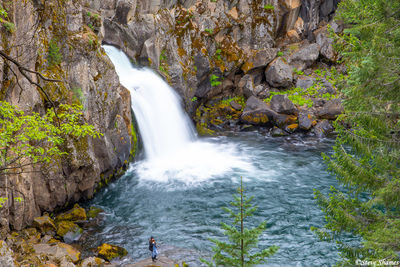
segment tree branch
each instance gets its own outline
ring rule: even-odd
[[[36,71],[31,70],[24,67],[17,61],[6,54],[4,51],[0,50],[0,56],[16,65],[21,74],[32,84],[38,87],[43,94],[44,94],[46,98],[52,105],[55,108],[54,102],[51,99],[41,85],[36,82],[33,81],[26,73],[26,72],[36,74],[41,78],[46,81],[51,82],[63,82],[60,80],[50,79],[45,77],[40,73]]]

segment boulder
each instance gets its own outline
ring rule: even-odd
[[[297,110],[295,106],[292,102],[288,97],[287,95],[274,95],[271,99],[270,105],[272,109],[278,113],[289,114],[287,115],[296,114],[297,112]]]
[[[265,125],[269,122],[270,122],[271,113],[267,110],[255,110],[253,111],[249,111],[243,112],[243,113],[240,118],[240,120],[242,123],[254,125]]]
[[[13,253],[5,241],[0,240],[0,266],[15,267],[13,256]]]
[[[332,84],[332,83],[327,80],[323,78],[320,84],[321,84],[322,88],[321,87],[318,91],[318,93],[322,95],[326,93],[332,94],[336,94],[336,91]]]
[[[278,114],[269,108],[268,104],[267,104],[263,101],[253,96],[252,96],[246,101],[246,105],[242,114],[240,118],[240,120],[242,123],[254,125],[264,125],[272,121],[273,121],[274,117],[278,115]]]
[[[264,75],[265,70],[262,68],[259,68],[251,70],[246,74],[251,75],[253,80],[254,86],[257,86],[261,84],[264,78],[265,73]]]
[[[271,93],[270,94],[270,89],[267,85],[263,84],[262,85],[258,85],[255,89],[256,94],[257,92],[257,97],[259,97],[261,99],[265,99],[270,97]]]
[[[296,87],[306,89],[310,88],[315,83],[316,79],[312,77],[306,76],[301,76],[303,77],[299,77],[296,82]]]
[[[242,78],[239,82],[238,86],[239,88],[243,93],[246,98],[248,98],[255,95],[254,89],[255,91],[253,79],[251,75],[246,74],[246,75],[242,77]]]
[[[302,47],[296,52],[291,55],[288,60],[288,61],[292,67],[294,67],[298,70],[304,70],[309,67],[318,59],[320,51],[319,45],[315,43],[311,44],[308,44]]]
[[[245,109],[244,107],[244,112],[257,110],[264,109],[269,109],[268,104],[263,101],[260,99],[254,96],[250,96],[246,102]]]
[[[312,126],[313,122],[313,118],[311,114],[307,111],[302,110],[302,111],[299,112],[298,121],[299,119],[299,128],[303,130],[310,130]]]
[[[107,260],[110,261],[113,259],[117,258],[121,258],[127,255],[128,253],[126,249],[121,247],[105,243],[100,246],[97,249],[98,256]]]
[[[328,120],[323,120],[319,122],[318,122],[313,129],[314,134],[318,137],[321,138],[326,137],[326,135],[332,132],[333,132],[334,128]]]
[[[76,265],[70,261],[71,260],[67,257],[63,257],[60,262],[59,267],[76,267]]]
[[[33,226],[35,227],[43,233],[46,233],[50,231],[56,231],[56,227],[53,220],[47,215],[45,215],[41,217],[35,217],[33,221]]]
[[[275,58],[278,51],[278,49],[276,48],[267,48],[265,49],[252,51],[251,55],[247,58],[245,62],[242,66],[241,69],[246,73],[251,70],[257,68],[266,66]]]
[[[73,209],[70,210],[57,216],[56,217],[56,221],[83,221],[87,220],[87,218],[86,211],[77,204],[75,204]]]
[[[314,34],[316,41],[320,48],[320,54],[325,58],[333,62],[336,62],[337,58],[337,54],[334,49],[333,46],[333,39],[329,37],[329,34],[327,30],[327,26],[325,26],[315,31]]]
[[[290,134],[285,131],[275,126],[272,130],[271,133],[271,135],[274,137],[287,136]]]
[[[297,123],[298,118],[296,117],[298,116],[290,115],[280,114],[276,114],[273,118],[274,122],[273,120],[274,125],[282,129],[286,129],[287,126],[290,125]]]
[[[318,108],[320,108],[324,106],[328,101],[326,99],[320,98],[314,98],[316,99],[312,99],[313,103],[313,107]]]
[[[231,101],[230,102],[230,106],[237,111],[238,111],[242,110],[243,106],[242,108],[242,105],[241,105],[234,100],[233,100]]]
[[[292,83],[293,79],[293,74],[292,67],[291,67],[280,58],[276,58],[273,62],[270,63],[265,72],[266,79],[269,84],[274,87],[287,87]]]
[[[33,248],[36,254],[41,254],[46,256],[50,259],[55,261],[60,262],[66,257],[70,259],[73,263],[75,263],[79,262],[81,253],[73,247],[67,244],[59,242],[60,243],[52,244],[37,244],[33,245]]]
[[[79,240],[83,232],[83,231],[79,226],[74,223],[70,221],[61,221],[57,226],[57,235],[63,238],[65,242],[70,243]]]
[[[285,127],[285,131],[289,133],[293,133],[299,128],[299,124],[295,123],[294,123],[292,124],[291,124]]]
[[[92,206],[89,209],[88,213],[87,211],[87,217],[92,219],[93,218],[97,217],[99,213],[103,212],[104,211],[103,209]]]
[[[101,266],[106,262],[102,259],[97,257],[89,257],[82,261],[81,266],[82,267],[94,267]]]
[[[334,99],[327,102],[327,103],[323,105],[322,109],[318,111],[318,117],[324,119],[332,119],[330,120],[336,119],[338,115],[342,114],[344,112],[344,108],[343,107],[340,99]]]

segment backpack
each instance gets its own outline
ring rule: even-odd
[[[149,250],[152,251],[153,251],[153,243],[149,241]]]

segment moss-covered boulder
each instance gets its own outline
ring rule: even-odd
[[[98,216],[98,214],[104,211],[103,209],[92,206],[91,206],[87,213],[87,217],[91,219],[92,218],[94,218]]]
[[[105,243],[100,246],[97,249],[98,256],[107,260],[110,261],[113,259],[117,258],[121,258],[127,255],[128,253],[126,249],[121,247]]]
[[[79,240],[83,232],[83,231],[79,226],[74,223],[70,221],[62,221],[57,224],[57,235],[63,238],[65,242],[69,243],[75,241]]]
[[[292,133],[296,131],[299,127],[300,126],[296,123],[288,125],[285,129],[286,132]]]
[[[45,244],[35,244],[34,246],[34,250],[37,255],[41,255],[45,256],[49,259],[56,262],[60,262],[65,261],[66,258],[68,262],[78,263],[80,260],[81,253],[76,249],[70,245],[60,242],[55,245]],[[64,267],[66,265],[60,264]],[[43,266],[41,265],[34,265],[37,266]]]
[[[83,221],[87,220],[87,218],[86,211],[81,207],[77,204],[75,204],[73,209],[70,210],[57,216],[56,219],[57,223],[59,221],[74,221],[72,222],[79,221]]]
[[[63,243],[59,243],[58,246],[59,248],[64,249],[65,252],[72,261],[72,262],[77,263],[80,259],[80,257],[81,253],[76,249],[70,245]]]
[[[47,215],[46,215],[39,217],[35,217],[33,221],[33,226],[35,227],[43,233],[46,233],[52,231],[56,231],[56,226],[53,220]]]

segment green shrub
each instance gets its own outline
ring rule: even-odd
[[[16,29],[15,24],[11,22],[6,21],[2,21],[4,22],[2,23],[4,28],[10,33],[14,33]]]
[[[267,4],[266,6],[265,4],[263,8],[266,10],[270,11],[274,11],[274,6],[272,5]]]
[[[56,66],[60,64],[62,60],[62,55],[60,52],[60,48],[59,48],[57,43],[54,39],[50,42],[48,50],[48,55],[47,59],[48,61],[48,65],[50,68]]]
[[[213,29],[209,29],[207,27],[204,31],[208,33],[209,34],[213,34]]]
[[[210,82],[212,87],[215,87],[221,84],[221,81],[219,81],[219,78],[221,78],[216,75],[212,74],[210,78]]]

